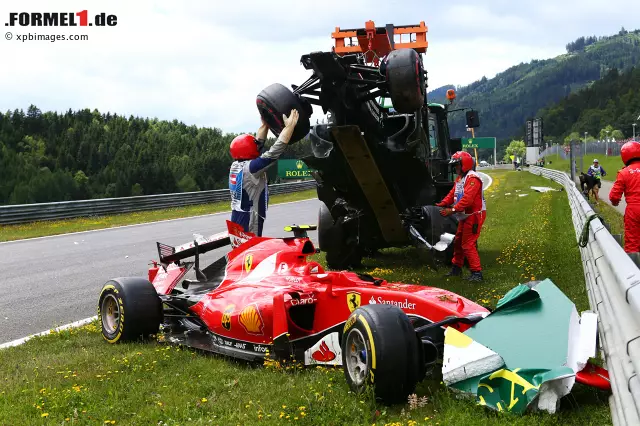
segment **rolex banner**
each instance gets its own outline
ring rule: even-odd
[[[576,380],[576,374],[584,369],[590,357],[594,357],[596,348],[597,314],[588,311],[579,316],[575,306],[549,279],[537,283],[521,284],[514,288],[501,299],[493,312],[463,333],[451,327],[446,328],[443,367],[443,381],[451,389],[475,398],[477,403],[495,410],[521,414],[530,410],[539,410],[556,413],[560,399],[570,392]]]
[[[311,174],[311,170],[309,169],[304,161],[297,159],[282,159],[278,161],[278,176],[282,179],[308,179],[312,178]]]

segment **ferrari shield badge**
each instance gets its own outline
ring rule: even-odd
[[[253,259],[253,255],[251,254],[249,254],[245,256],[244,263],[244,267],[246,272],[249,272],[251,269]]]
[[[347,295],[347,301],[350,312],[352,312],[358,308],[361,304],[361,297],[360,293],[351,291],[352,292],[347,292],[346,297]]]

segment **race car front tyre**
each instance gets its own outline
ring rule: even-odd
[[[414,113],[422,107],[425,99],[426,87],[423,64],[419,54],[413,49],[400,49],[390,52],[385,60],[384,69],[385,74],[393,106],[396,111],[400,113]]]
[[[310,104],[297,96],[290,90],[282,84],[274,83],[261,91],[257,96],[256,103],[260,114],[272,132],[277,136],[279,136],[284,127],[283,114],[288,117],[292,109],[297,109],[299,116],[298,120],[289,144],[292,144],[304,138],[310,132],[310,120],[313,110]]]
[[[351,390],[357,394],[365,392],[368,387],[373,387],[375,396],[385,404],[394,404],[400,402],[406,402],[406,398],[415,391],[416,384],[424,377],[424,366],[419,364],[422,356],[417,335],[407,315],[398,307],[385,304],[363,305],[352,312],[345,324],[341,343],[343,368],[346,380]]]
[[[136,340],[140,338],[146,338],[151,335],[156,334],[163,319],[162,303],[153,285],[147,280],[143,278],[117,278],[109,281],[104,285],[100,294],[98,306],[98,317],[101,323],[103,338],[110,343],[116,343]]]

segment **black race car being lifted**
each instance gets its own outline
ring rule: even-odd
[[[448,163],[450,156],[462,148],[461,139],[450,139],[447,119],[450,106],[427,102],[427,74],[423,67],[422,55],[427,49],[426,25],[376,27],[370,20],[363,29],[337,30],[332,35],[337,45],[329,52],[315,52],[301,56],[302,66],[314,72],[309,79],[292,91],[280,84],[273,84],[262,91],[257,98],[258,109],[273,133],[279,135],[283,127],[281,116],[295,107],[301,114],[291,142],[309,138],[314,155],[303,157],[317,182],[318,197],[323,203],[320,209],[318,227],[319,249],[324,250],[329,268],[340,269],[359,266],[362,257],[382,248],[418,244],[432,249],[440,241],[436,251],[441,250],[447,263],[451,258],[457,222],[453,217],[442,218],[434,204],[440,201],[452,187],[455,176]],[[318,105],[329,118],[328,123],[310,126],[313,105]],[[468,127],[478,127],[477,116],[468,113]],[[404,35],[414,40],[402,43],[396,39]],[[452,104],[455,94],[451,89],[446,95]],[[344,40],[352,41],[350,47]]]

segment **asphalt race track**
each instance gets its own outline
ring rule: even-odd
[[[194,233],[206,236],[227,230],[225,220],[229,218],[229,212],[212,215],[73,234],[4,243],[0,243],[0,295],[0,344],[96,315],[97,311],[97,299],[102,286],[108,279],[121,276],[146,276],[150,261],[158,258],[156,242],[174,245],[190,242]],[[314,199],[299,202],[273,205],[269,207],[264,235],[275,236],[285,236],[293,234],[283,231],[284,226],[294,224],[316,224],[320,200]],[[230,248],[223,248],[204,254],[202,267],[226,253]],[[317,232],[308,232],[313,241],[317,241]]]
[[[0,243],[0,295],[0,344],[93,316],[97,314],[97,299],[102,285],[111,278],[123,276],[146,276],[150,261],[158,258],[156,241],[171,245],[179,245],[190,241],[195,233],[205,236],[226,230],[226,221],[230,213],[219,213],[211,215],[72,234]],[[264,235],[275,236],[292,235],[282,230],[287,224],[316,224],[320,200],[314,199],[298,202],[273,205],[269,208]],[[222,248],[205,254],[202,258],[202,268],[227,252],[230,248]],[[316,231],[308,233],[317,244]],[[483,173],[484,187],[491,181]]]

